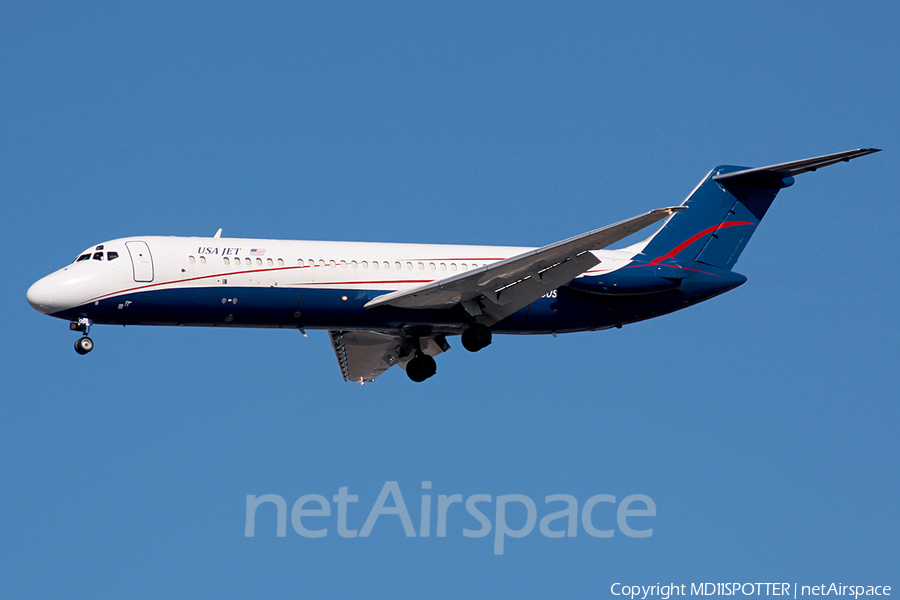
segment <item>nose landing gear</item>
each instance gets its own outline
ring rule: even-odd
[[[85,335],[76,341],[75,345],[75,349],[78,354],[83,355],[89,353],[93,348],[94,344],[90,337]]]
[[[75,351],[80,355],[84,355],[90,352],[94,348],[94,343],[88,335],[90,329],[91,323],[90,319],[86,318],[81,318],[76,322],[70,323],[70,330],[82,332],[83,336],[75,342]]]

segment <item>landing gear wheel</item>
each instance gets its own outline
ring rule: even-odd
[[[462,344],[469,352],[476,352],[491,344],[492,340],[492,332],[488,327],[482,324],[475,324],[464,331],[462,335]]]
[[[406,369],[407,374],[412,381],[417,382],[422,382],[436,374],[437,367],[436,362],[433,357],[424,354],[420,354],[408,362]]]
[[[76,341],[75,345],[75,349],[78,354],[83,355],[87,354],[93,349],[94,345],[93,341],[88,336],[84,336]]]

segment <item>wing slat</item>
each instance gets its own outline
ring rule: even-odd
[[[362,330],[340,331],[328,331],[332,344],[344,381],[363,383],[372,381],[395,365],[400,365],[404,370],[409,360],[415,354],[413,340],[398,333],[393,334]],[[419,340],[419,349],[430,356],[435,356],[445,351],[450,347],[442,335],[423,337]]]
[[[398,362],[400,349],[403,341],[401,337],[370,331],[329,331],[332,344],[344,381],[363,382],[371,382]]]

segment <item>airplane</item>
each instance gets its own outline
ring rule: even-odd
[[[27,301],[38,312],[69,321],[71,330],[83,333],[74,346],[79,355],[88,354],[95,346],[88,335],[92,324],[282,328],[327,330],[344,380],[367,383],[398,364],[413,382],[423,382],[438,371],[434,357],[450,348],[447,338],[460,334],[463,347],[474,353],[490,345],[494,334],[552,334],[609,329],[667,314],[709,299],[743,284],[748,278],[731,270],[778,192],[794,183],[795,175],[881,151],[870,147],[758,168],[719,166],[711,170],[680,205],[661,208],[539,248],[222,238],[220,229],[212,238],[140,236],[115,239],[88,248],[66,266],[34,283],[27,291]],[[607,249],[632,234],[665,219],[665,223],[645,241],[620,249]]]

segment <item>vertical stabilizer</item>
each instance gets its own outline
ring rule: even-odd
[[[673,215],[662,229],[644,246],[642,253],[652,264],[674,259],[680,262],[695,262],[730,270],[735,264],[744,248],[780,190],[794,183],[794,175],[879,151],[875,149],[860,149],[797,161],[758,168],[730,166],[717,166],[698,185],[681,206],[689,208]]]

